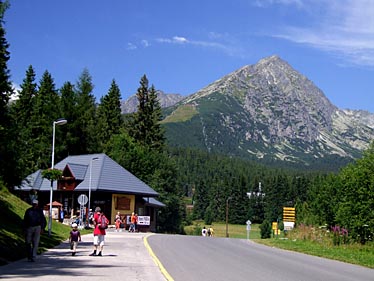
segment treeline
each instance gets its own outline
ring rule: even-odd
[[[296,207],[296,225],[302,224],[327,227],[329,229],[338,225],[342,231],[348,230],[349,235],[353,240],[363,243],[373,239],[374,229],[374,141],[360,159],[342,169],[338,173],[304,172],[293,170],[269,168],[259,164],[241,159],[211,154],[197,150],[185,148],[168,148],[171,154],[175,160],[178,168],[177,183],[186,196],[190,197],[194,205],[191,219],[204,219],[207,224],[217,221],[225,221],[226,203],[229,203],[228,216],[230,223],[243,224],[249,219],[255,223],[283,221],[283,207]]]

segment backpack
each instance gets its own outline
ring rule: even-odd
[[[101,214],[99,218],[98,224],[99,222],[100,224],[99,228],[102,229],[107,229],[108,227],[108,221],[106,217],[104,216],[106,215]]]

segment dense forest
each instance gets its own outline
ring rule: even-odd
[[[169,147],[165,138],[165,128],[161,125],[162,113],[154,85],[150,86],[146,75],[141,77],[137,94],[139,104],[137,113],[122,116],[120,106],[121,92],[114,78],[107,93],[97,102],[92,92],[94,85],[88,69],[83,69],[75,84],[67,80],[60,89],[56,88],[52,74],[46,70],[39,81],[35,81],[36,74],[31,64],[25,71],[25,76],[16,101],[9,99],[14,93],[11,82],[11,77],[7,64],[10,57],[3,18],[9,2],[0,2],[0,180],[12,193],[26,176],[39,169],[47,169],[50,165],[52,141],[52,123],[62,117],[69,121],[65,126],[58,127],[56,134],[55,160],[59,161],[69,155],[93,153],[105,153],[129,171],[160,193],[160,200],[167,205],[160,213],[159,230],[165,232],[183,233],[183,226],[193,219],[203,219],[208,223],[225,220],[226,203],[230,201],[229,216],[230,223],[244,224],[248,219],[256,223],[282,221],[282,207],[287,206],[296,207],[297,224],[303,224],[332,227],[338,225],[348,230],[351,238],[362,243],[373,237],[374,229],[374,144],[364,153],[363,157],[334,174],[270,168],[251,161],[204,152],[194,149]],[[193,212],[187,215],[184,200],[187,196],[193,205]]]

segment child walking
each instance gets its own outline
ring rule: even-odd
[[[80,232],[77,227],[77,224],[75,223],[72,224],[72,229],[70,233],[69,240],[70,244],[70,248],[72,251],[72,256],[75,256],[78,243],[78,240],[80,243],[81,239],[81,235]]]

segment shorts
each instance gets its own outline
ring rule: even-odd
[[[105,236],[106,235],[95,235],[94,238],[94,243],[92,243],[96,246],[104,246]]]

